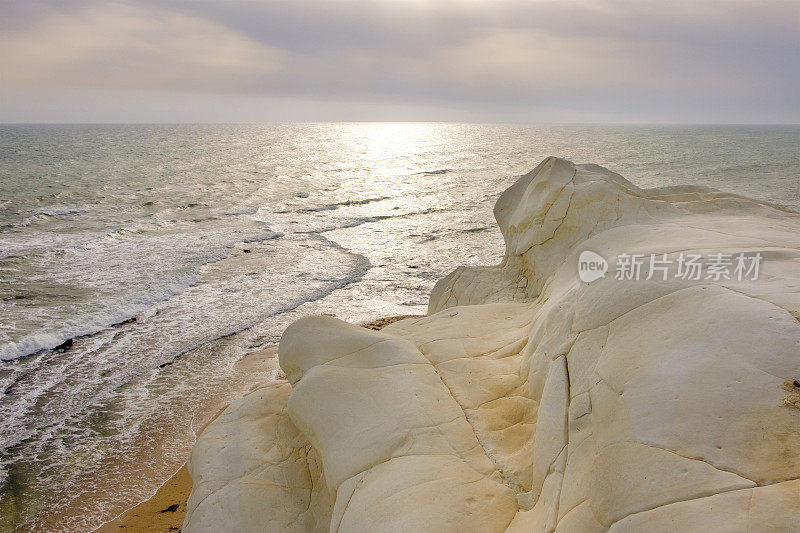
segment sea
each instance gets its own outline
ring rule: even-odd
[[[424,314],[432,285],[459,265],[496,264],[503,256],[503,242],[491,210],[501,192],[548,155],[603,165],[642,187],[700,184],[800,209],[800,126],[706,126],[506,125],[419,123],[308,123],[261,125],[0,125],[0,531],[88,531],[148,496],[187,459],[203,406],[215,397],[222,406],[253,384],[233,371],[244,354],[276,343],[285,327],[301,316],[326,313],[357,324],[391,315]],[[251,378],[268,379],[273,368]]]

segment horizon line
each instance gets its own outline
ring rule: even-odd
[[[257,121],[253,122],[239,121],[199,121],[195,122],[153,121],[130,122],[100,121],[75,122],[45,121],[24,122],[22,121],[0,122],[0,126],[43,125],[81,126],[86,125],[113,125],[117,126],[134,125],[276,125],[299,124],[427,124],[480,125],[535,126],[707,126],[723,126],[800,127],[800,123],[763,122],[555,122],[549,121],[535,122],[491,121],[403,120],[299,120],[295,121]]]

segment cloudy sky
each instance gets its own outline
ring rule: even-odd
[[[71,0],[0,0],[0,122],[261,122],[303,120],[427,120],[529,122],[800,123],[800,0],[683,0],[661,1],[607,0],[161,0],[118,2]]]

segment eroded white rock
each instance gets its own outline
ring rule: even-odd
[[[233,403],[205,428],[193,449],[187,464],[193,481],[193,488],[188,503],[183,530],[217,533],[223,531],[328,531],[333,501],[325,483],[318,454],[290,420],[285,406],[292,387],[286,381],[260,386]]]
[[[496,531],[522,532],[661,531],[787,531],[800,522],[800,415],[794,383],[800,373],[800,215],[772,205],[696,186],[642,190],[602,167],[549,158],[500,196],[494,211],[506,242],[506,257],[499,266],[461,268],[435,285],[427,318],[401,320],[376,333],[327,317],[306,318],[289,327],[280,342],[280,363],[289,381],[259,389],[232,405],[200,436],[189,463],[195,484],[185,525],[188,531]],[[588,285],[577,278],[578,255],[587,249],[611,261],[620,253],[636,254],[725,253],[762,254],[758,280],[661,278],[620,281],[610,272]]]

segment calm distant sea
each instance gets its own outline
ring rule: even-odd
[[[150,420],[186,419],[191,413],[169,411],[174,398],[198,402],[225,389],[225,370],[247,351],[276,341],[289,322],[305,314],[328,313],[356,323],[387,315],[425,313],[428,294],[435,281],[460,264],[493,264],[503,255],[502,239],[492,219],[492,206],[502,190],[548,155],[604,165],[643,187],[702,184],[800,209],[800,127],[659,127],[458,125],[454,124],[299,124],[295,125],[0,125],[0,508],[0,529],[33,530],[54,513],[74,510],[63,528],[90,529],[110,502],[146,498],[158,480],[119,470],[120,459],[147,445]],[[115,479],[105,502],[79,500],[100,479]],[[164,462],[161,475],[182,461],[189,443],[182,443]],[[51,350],[72,338],[69,350]]]

